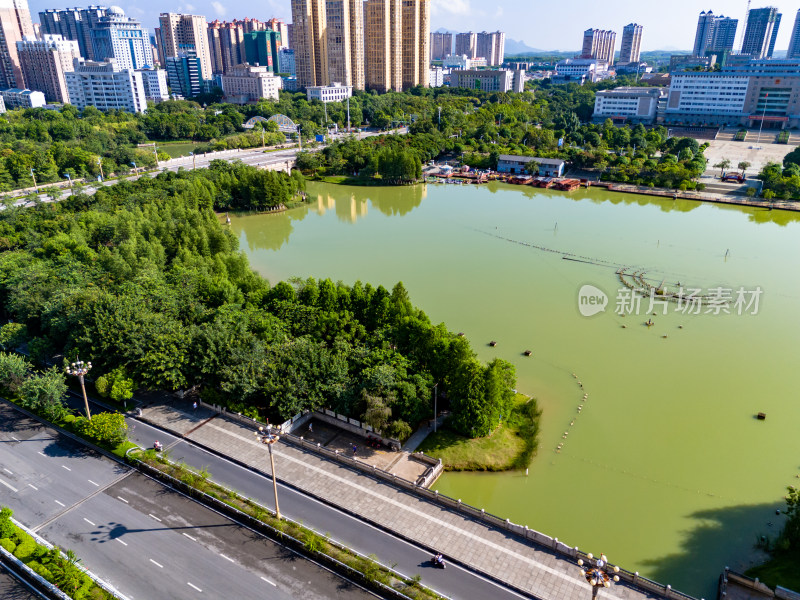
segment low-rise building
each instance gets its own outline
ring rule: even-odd
[[[538,175],[544,177],[559,177],[563,176],[565,166],[565,162],[560,159],[541,158],[537,157],[514,155],[499,155],[497,172],[516,174],[522,174],[527,173],[527,166],[532,162],[538,164]]]
[[[40,91],[33,91],[28,89],[12,88],[0,90],[0,96],[3,100],[5,109],[26,108],[33,108],[44,107],[46,103],[45,94]]]
[[[507,92],[511,91],[520,92],[524,90],[525,70],[518,70],[514,71],[502,69],[498,70],[453,70],[450,75],[450,86],[455,87],[481,90],[491,92]]]
[[[444,84],[445,69],[441,67],[431,67],[429,71],[429,87],[442,87]]]
[[[295,92],[300,89],[296,76],[292,76],[288,77],[282,77],[282,83],[284,91]]]
[[[334,83],[329,86],[311,86],[306,88],[308,101],[318,100],[324,103],[331,102],[341,102],[352,96],[352,86],[347,86],[340,83]]]
[[[74,63],[74,71],[66,73],[67,88],[71,104],[81,109],[91,105],[102,111],[119,110],[131,112],[145,112],[147,105],[141,73],[131,69],[120,69],[113,59],[105,62],[86,61],[82,59],[76,59]]]
[[[228,70],[220,79],[223,91],[225,95],[225,101],[240,104],[256,102],[262,99],[279,100],[279,91],[282,87],[282,78],[274,74],[269,66],[257,66],[244,64]]]
[[[160,102],[169,99],[169,92],[167,82],[166,71],[163,69],[158,69],[151,67],[140,68],[135,70],[141,74],[146,99]]]
[[[466,70],[488,66],[485,57],[470,58],[466,55],[449,55],[442,60],[442,66],[445,68]]]
[[[593,119],[598,123],[610,118],[616,123],[640,123],[651,124],[655,122],[659,99],[667,96],[666,88],[642,87],[621,87],[610,90],[603,90],[596,93],[595,105]]]
[[[578,83],[582,86],[585,81],[596,82],[610,77],[608,69],[608,62],[593,58],[573,58],[562,60],[555,64],[555,73],[551,79],[552,83],[557,84]]]

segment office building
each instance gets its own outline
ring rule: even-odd
[[[104,62],[88,61],[76,59],[73,71],[66,73],[67,86],[70,103],[80,109],[91,105],[102,111],[119,110],[131,112],[145,112],[147,105],[141,73],[130,69],[120,69],[113,60]]]
[[[487,66],[498,66],[502,64],[504,60],[505,33],[498,31],[489,33],[483,32],[476,34],[476,57],[485,57]]]
[[[363,90],[365,86],[364,51],[364,0],[326,0],[328,72],[328,81],[335,81],[340,82],[345,86],[351,86],[356,89]]]
[[[442,60],[453,52],[453,37],[451,33],[445,33],[433,32],[431,35],[431,60]]]
[[[609,66],[614,65],[616,32],[608,30],[589,29],[584,32],[582,51],[580,58],[585,59],[596,59],[600,61],[605,61]]]
[[[601,90],[596,93],[595,107],[593,117],[594,122],[603,122],[607,119],[611,119],[616,123],[638,123],[651,124],[655,122],[659,100],[667,96],[666,88],[650,87],[620,87],[609,90]]]
[[[169,99],[169,93],[166,72],[164,69],[158,69],[151,67],[144,67],[136,70],[141,76],[145,96],[147,100],[152,100],[156,102],[164,101]]]
[[[208,42],[207,22],[205,16],[173,13],[160,13],[157,40],[161,62],[166,66],[166,58],[175,57],[193,52],[199,65],[199,75],[202,80],[211,80],[213,71],[210,50]]]
[[[45,94],[40,91],[34,91],[29,89],[13,88],[0,90],[0,96],[6,109],[27,108],[33,108],[44,107],[46,103]]]
[[[92,5],[86,8],[50,9],[39,12],[41,34],[61,35],[66,40],[73,40],[78,42],[80,55],[87,60],[95,60],[92,44],[91,31],[100,20],[107,15],[108,7]]]
[[[272,73],[278,73],[278,53],[280,45],[279,33],[271,30],[260,30],[250,32],[244,34],[243,45],[243,62],[252,65],[267,67]]]
[[[278,72],[294,77],[296,77],[295,51],[293,49],[285,48],[281,48],[278,53]]]
[[[551,79],[553,84],[577,83],[581,85],[587,81],[592,82],[596,82],[609,77],[608,62],[594,58],[574,58],[559,61],[555,66],[555,72]]]
[[[289,48],[289,26],[282,20],[276,18],[272,18],[265,22],[266,28],[279,33],[280,37],[280,48]]]
[[[450,71],[445,69],[441,67],[431,67],[429,75],[429,86],[433,88],[434,87],[442,87],[444,84],[445,71],[449,75]]]
[[[789,46],[786,57],[787,59],[800,58],[800,10],[798,10],[792,31]]]
[[[17,43],[17,51],[22,72],[28,88],[43,92],[47,101],[54,102],[68,103],[69,99],[66,82],[65,73],[72,71],[74,67],[74,60],[80,58],[78,41],[65,40],[59,35],[44,34],[42,41],[31,37]]]
[[[318,100],[324,103],[331,102],[341,102],[352,96],[353,87],[348,85],[343,85],[337,82],[329,86],[320,86],[308,87],[306,90],[308,101]]]
[[[205,88],[200,61],[194,51],[180,53],[176,56],[167,57],[165,66],[170,90],[173,95],[179,95],[184,98],[194,97],[203,92]]]
[[[475,58],[477,55],[477,34],[472,32],[456,33],[455,42],[455,54],[460,55],[465,55],[469,58]]]
[[[274,74],[268,66],[256,66],[244,64],[233,68],[220,76],[220,80],[226,102],[241,104],[256,102],[262,99],[279,100],[279,91],[282,87],[282,79]],[[277,34],[277,32],[270,31],[270,33]]]
[[[620,64],[638,63],[640,60],[640,51],[643,27],[634,23],[626,25],[623,29],[620,56]]]
[[[126,17],[124,11],[117,6],[113,6],[106,10],[106,14],[90,24],[83,25],[89,30],[92,48],[93,61],[105,61],[113,58],[118,69],[134,69],[141,68],[152,63],[148,31],[143,28],[138,20]]]
[[[474,89],[490,92],[520,92],[524,90],[525,70],[516,71],[501,69],[499,70],[453,70],[450,74],[450,83],[451,87]]]
[[[304,87],[322,85],[328,85],[328,61],[326,23],[326,0],[292,0],[293,36],[293,47],[295,51],[296,68],[298,84]]]
[[[755,58],[771,58],[773,53],[782,15],[778,11],[774,6],[765,8],[751,9],[748,13],[741,54],[749,55]]]
[[[23,74],[21,69],[17,52],[17,42],[23,41],[26,36],[34,37],[34,30],[27,0],[0,0],[0,88],[19,88],[25,85]]]

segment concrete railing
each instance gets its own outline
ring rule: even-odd
[[[733,571],[726,567],[723,573],[720,577],[719,592],[720,590],[720,597],[725,597],[728,593],[730,587],[742,588],[746,590],[751,590],[766,598],[774,598],[780,600],[800,600],[800,593],[778,586],[773,590],[757,578],[754,579]]]

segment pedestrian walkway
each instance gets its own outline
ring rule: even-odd
[[[427,548],[441,551],[449,558],[543,600],[586,600],[592,593],[575,562],[499,529],[409,492],[288,443],[280,442],[273,447],[278,478]],[[268,454],[247,426],[202,407],[193,410],[189,402],[177,400],[171,404],[160,403],[144,408],[142,418],[263,472],[270,473]],[[637,600],[662,597],[621,583],[599,592],[599,597]]]
[[[429,434],[433,432],[433,421],[430,421],[421,427],[411,435],[401,449],[406,452],[414,452]],[[448,415],[440,415],[437,419],[437,428],[440,428]]]

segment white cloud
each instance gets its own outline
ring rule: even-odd
[[[432,15],[440,15],[444,14],[464,16],[473,14],[473,11],[470,5],[470,0],[434,0],[431,5],[431,11]]]
[[[211,4],[217,16],[222,17],[226,15],[226,9],[221,2],[217,1],[213,1]]]

